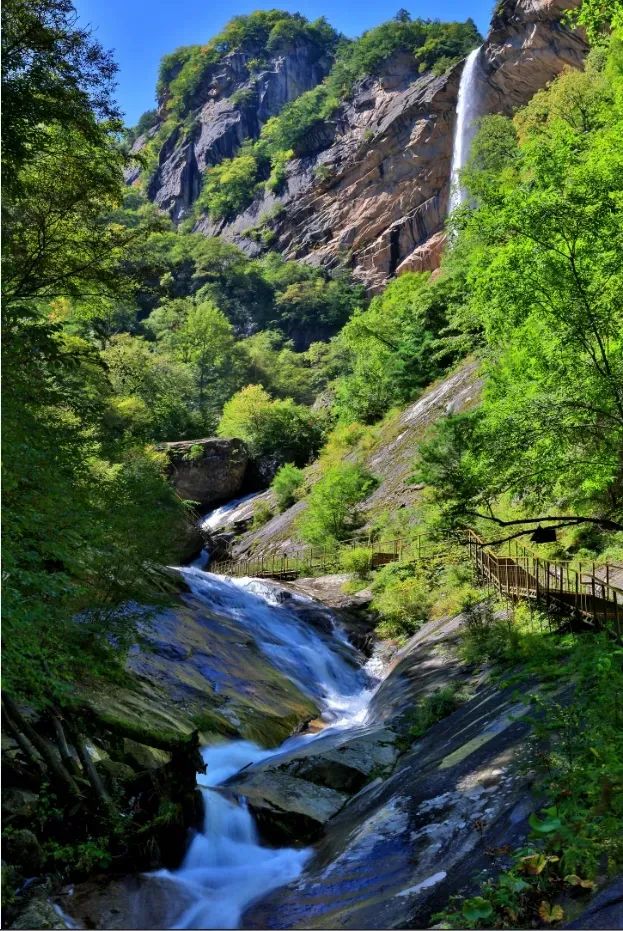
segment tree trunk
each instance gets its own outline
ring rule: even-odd
[[[52,774],[60,784],[62,784],[72,797],[80,797],[81,794],[73,778],[47,742],[40,736],[20,712],[12,698],[5,693],[2,697],[3,705],[18,729],[34,747],[42,758]]]

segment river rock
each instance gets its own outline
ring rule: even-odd
[[[75,923],[72,927],[109,929],[113,931],[120,929],[166,929],[172,927],[186,905],[194,901],[190,892],[185,899],[183,890],[177,883],[174,887],[166,877],[143,875],[139,874],[115,879],[105,878],[82,883],[76,887],[65,887],[57,897],[58,905],[70,915]],[[41,925],[37,927],[69,927],[64,924],[53,926]]]
[[[403,757],[393,775],[365,786],[325,827],[325,836],[299,880],[269,895],[265,900],[250,907],[243,921],[246,928],[429,928],[432,913],[444,907],[452,894],[476,892],[478,872],[499,865],[487,851],[521,843],[527,832],[527,818],[531,810],[526,777],[519,777],[513,764],[523,748],[527,727],[521,719],[526,708],[495,688],[483,688],[475,698],[436,726]]]
[[[235,793],[244,797],[255,817],[263,837],[270,843],[292,845],[296,843],[305,843],[318,837],[326,824],[343,806],[347,799],[347,795],[303,779],[296,778],[280,771],[253,772],[247,777],[235,781]]]
[[[89,694],[88,698],[101,716],[172,738],[188,735],[198,727],[206,741],[227,737],[242,736],[266,746],[278,745],[304,722],[318,716],[317,706],[270,663],[257,647],[252,637],[231,619],[219,614],[217,604],[211,611],[204,602],[191,594],[182,596],[177,607],[160,611],[144,623],[142,645],[131,650],[128,663],[133,688],[120,687],[111,694]],[[162,750],[147,748],[126,737],[127,762],[134,767],[155,768],[167,757]]]
[[[179,495],[184,499],[197,502],[202,508],[236,497],[241,490],[249,459],[247,449],[243,441],[239,439],[209,438],[161,444],[159,448],[166,452],[169,462],[169,473],[170,479]]]

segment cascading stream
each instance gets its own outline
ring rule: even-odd
[[[205,748],[203,754],[208,773],[197,776],[204,798],[204,828],[193,837],[182,865],[177,871],[160,870],[156,875],[170,881],[177,889],[182,906],[175,928],[237,928],[246,907],[256,898],[296,878],[312,854],[309,849],[268,848],[261,845],[253,817],[243,801],[234,801],[217,788],[242,769],[283,753],[312,740],[319,735],[303,734],[288,739],[277,749],[267,750],[243,739]],[[361,665],[358,654],[338,627],[327,635],[306,623],[277,598],[279,589],[258,580],[225,578],[208,573],[193,565],[181,571],[194,596],[233,620],[249,635],[272,664],[289,678],[319,706],[328,729],[355,727],[364,724],[368,703],[380,681]]]
[[[453,154],[451,171],[449,209],[450,214],[465,202],[467,192],[460,186],[460,173],[467,163],[469,156],[472,142],[476,131],[476,121],[479,115],[478,80],[478,60],[481,48],[471,52],[466,61],[461,76],[457,102],[456,121],[453,148]]]

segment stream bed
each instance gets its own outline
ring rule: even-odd
[[[362,666],[363,659],[327,611],[327,630],[318,630],[301,619],[283,603],[284,593],[276,586],[255,580],[225,579],[194,566],[180,570],[194,596],[238,624],[242,633],[251,636],[264,656],[318,705],[324,727],[288,738],[280,747],[268,751],[247,740],[235,740],[206,747],[202,753],[208,772],[198,775],[204,806],[204,827],[193,836],[182,865],[176,871],[160,870],[154,876],[171,883],[171,895],[180,897],[180,911],[174,928],[238,928],[244,910],[254,899],[297,878],[311,855],[310,848],[275,848],[262,845],[253,816],[244,800],[223,788],[232,777],[272,758],[276,758],[333,731],[355,728],[365,723],[368,705],[380,681],[378,662],[374,658]]]

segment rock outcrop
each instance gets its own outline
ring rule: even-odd
[[[330,119],[316,124],[297,146],[296,157],[288,163],[284,185],[279,193],[262,189],[251,206],[229,221],[200,218],[194,227],[208,236],[221,236],[253,255],[261,251],[257,228],[269,230],[272,247],[288,257],[330,268],[346,265],[374,293],[392,276],[405,270],[428,271],[438,267],[445,240],[443,231],[447,213],[456,104],[461,73],[461,64],[441,76],[419,73],[416,59],[404,51],[387,60],[379,75],[364,79]],[[303,44],[275,59],[258,75],[251,74],[244,54],[227,55],[218,71],[198,90],[189,132],[177,127],[161,149],[158,168],[149,185],[149,197],[176,219],[183,218],[198,195],[206,168],[235,153],[243,140],[257,137],[264,122],[287,102],[318,83],[328,71],[330,60]],[[504,0],[496,6],[490,32],[479,57],[481,113],[512,113],[566,67],[580,67],[587,48],[581,36],[560,22],[565,10],[578,4],[578,0]]]
[[[387,63],[381,76],[363,81],[350,101],[344,104],[330,122],[315,128],[299,148],[299,157],[289,162],[284,190],[280,195],[265,193],[243,214],[227,225],[201,219],[197,228],[209,235],[220,235],[247,249],[257,247],[244,235],[278,207],[282,208],[276,219],[268,221],[275,236],[271,246],[289,258],[301,259],[330,268],[346,263],[371,290],[380,288],[405,258],[442,228],[447,210],[454,113],[460,77],[460,66],[443,76],[419,75],[414,57],[401,53]],[[422,261],[424,271],[433,266]]]
[[[479,402],[481,383],[476,363],[468,361],[427,390],[421,397],[396,416],[384,422],[374,445],[362,454],[356,450],[345,458],[362,458],[366,466],[379,480],[378,486],[361,507],[367,524],[372,524],[381,513],[394,513],[400,509],[410,507],[418,501],[422,487],[412,482],[415,451],[418,443],[424,436],[428,428],[447,413],[466,411]],[[278,513],[262,527],[242,533],[230,548],[235,557],[257,551],[292,551],[299,546],[296,521],[307,505],[304,498],[282,513]],[[260,501],[277,511],[273,493],[268,491],[245,503],[229,515],[232,521],[252,515],[255,504]],[[308,472],[309,481],[314,482],[316,466],[311,465]]]
[[[483,112],[501,112],[509,115],[518,107],[524,104],[566,67],[581,68],[587,51],[586,43],[579,33],[570,31],[561,20],[565,12],[578,6],[581,0],[506,0],[497,6],[481,59],[484,81],[482,90]]]
[[[162,147],[157,168],[149,183],[148,196],[176,220],[183,219],[199,194],[203,174],[207,168],[233,156],[245,140],[257,138],[264,123],[287,103],[318,84],[328,72],[331,62],[330,55],[320,53],[314,42],[299,41],[285,53],[272,56],[258,72],[254,70],[252,54],[237,52],[225,56],[217,70],[210,72],[196,90],[191,104],[192,116],[190,129],[186,130],[177,125]],[[134,151],[139,151],[146,140],[145,136],[135,142]],[[161,117],[166,119],[166,99],[161,101]],[[135,180],[136,172],[127,179]]]
[[[370,732],[391,729],[402,736],[402,754],[374,773],[324,826],[324,835],[299,879],[251,905],[242,919],[244,928],[428,928],[433,914],[444,907],[452,894],[472,895],[478,890],[478,872],[496,870],[505,865],[505,846],[523,844],[528,830],[527,820],[535,803],[530,794],[530,776],[520,773],[517,763],[525,751],[528,705],[518,701],[511,689],[503,690],[472,676],[456,659],[453,648],[461,617],[427,624],[397,657],[395,665],[379,691],[369,714]],[[414,703],[441,686],[462,680],[471,684],[473,696],[416,740],[409,734],[409,725]],[[311,767],[316,746],[320,766],[323,754],[320,739],[311,745],[306,764]]]
[[[164,443],[160,447],[168,456],[170,478],[179,495],[184,499],[196,502],[203,508],[236,497],[241,490],[249,460],[247,448],[242,440],[235,439],[206,438],[194,440]]]

